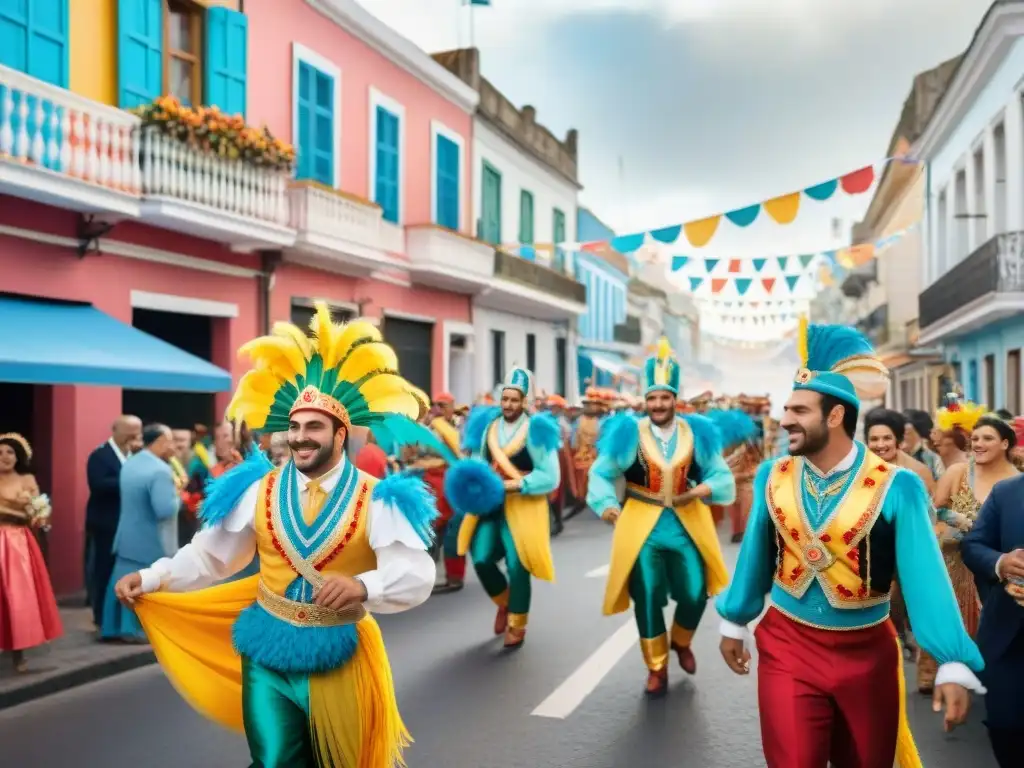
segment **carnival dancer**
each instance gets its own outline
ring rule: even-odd
[[[456,513],[463,515],[458,534],[458,554],[469,553],[475,570],[487,594],[498,607],[493,633],[504,636],[504,648],[519,649],[525,640],[532,589],[531,577],[554,582],[554,570],[550,547],[550,517],[547,497],[560,483],[558,455],[561,439],[558,423],[547,413],[528,415],[533,389],[532,372],[514,366],[502,388],[500,407],[479,407],[469,414],[462,447],[474,455],[450,468],[446,481],[446,494]],[[499,568],[500,560],[506,560],[507,579]]]
[[[753,478],[763,458],[763,451],[758,442],[759,437],[757,425],[747,412],[736,407],[726,411],[718,411],[725,416],[723,421],[715,421],[721,431],[726,451],[726,462],[733,474],[736,486],[736,498],[727,508],[731,523],[731,543],[739,543],[743,537],[753,500]]]
[[[645,362],[646,417],[638,421],[632,414],[621,414],[607,421],[598,443],[598,457],[591,470],[588,504],[602,519],[615,526],[603,611],[606,616],[625,612],[632,598],[643,656],[648,668],[646,695],[657,697],[667,693],[669,651],[676,651],[681,668],[689,674],[696,672],[696,661],[690,644],[710,595],[718,594],[729,580],[708,502],[727,504],[735,498],[734,478],[723,460],[721,442],[717,429],[709,419],[695,415],[676,418],[676,400],[680,387],[680,366],[663,338],[656,354]],[[670,596],[677,604],[671,632],[666,631],[664,609]],[[614,484],[622,476],[626,482],[626,500],[621,509]]]
[[[560,481],[558,488],[549,495],[549,505],[552,523],[552,537],[559,535],[564,529],[563,513],[569,498],[575,500],[577,496],[573,473],[573,458],[570,443],[572,428],[565,415],[569,403],[559,394],[550,394],[545,398],[546,410],[559,425],[561,444],[558,452]],[[570,517],[577,512],[572,510]]]
[[[944,707],[947,730],[965,721],[972,691],[984,692],[975,674],[983,668],[982,658],[963,626],[931,526],[928,496],[920,479],[913,473],[886,463],[854,439],[861,397],[877,397],[887,388],[888,374],[864,335],[846,326],[809,326],[802,319],[797,342],[802,361],[781,425],[789,434],[789,456],[762,464],[755,480],[755,502],[730,588],[716,603],[723,620],[721,653],[735,674],[749,674],[748,624],[758,618],[770,592],[772,605],[757,626],[759,708],[764,753],[769,768],[824,768],[828,765],[915,768],[921,765],[906,719],[902,652],[889,617],[889,591],[897,570],[918,642],[941,661],[933,706]]]
[[[453,522],[454,513],[445,495],[444,484],[448,463],[443,457],[435,454],[419,461],[424,470],[424,480],[435,495],[439,515],[436,522],[436,534],[435,547],[440,547],[444,560],[446,581],[434,588],[434,593],[448,593],[461,590],[464,585],[466,565],[465,557],[457,554],[458,524]],[[454,396],[444,391],[433,399],[437,413],[430,421],[430,428],[438,439],[449,449],[451,455],[460,456],[460,436],[455,424],[455,409]]]
[[[427,409],[397,372],[397,357],[372,324],[362,320],[334,326],[326,305],[317,303],[309,337],[293,324],[275,323],[272,335],[249,342],[240,350],[254,361],[229,406],[228,417],[269,432],[288,431],[291,461],[275,470],[260,451],[210,485],[202,512],[206,526],[178,554],[122,579],[117,586],[118,597],[134,606],[162,666],[185,698],[209,719],[245,731],[254,765],[264,768],[312,768],[316,766],[389,767],[399,762],[409,738],[398,711],[389,664],[380,631],[370,613],[394,613],[412,608],[428,598],[436,575],[428,550],[436,514],[433,498],[418,478],[401,475],[379,481],[357,470],[345,455],[352,428],[364,428],[400,443],[423,443],[444,452],[428,430],[414,421]],[[260,574],[191,593],[177,594],[221,580],[249,563],[258,550]]]
[[[582,510],[587,504],[589,472],[596,458],[596,445],[602,422],[606,418],[607,408],[606,401],[596,387],[588,387],[582,400],[584,413],[573,423],[570,439],[570,448],[573,460],[573,493],[575,500],[574,515]]]

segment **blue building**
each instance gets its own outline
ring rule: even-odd
[[[581,395],[588,385],[633,389],[639,383],[638,370],[631,360],[641,353],[640,320],[627,314],[627,294],[630,264],[625,256],[609,249],[597,252],[579,252],[575,258],[575,278],[587,288],[587,312],[578,319],[578,377]],[[577,210],[577,235],[580,242],[610,240],[616,233],[585,207]]]

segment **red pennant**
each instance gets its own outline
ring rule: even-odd
[[[842,189],[848,194],[852,195],[866,192],[871,186],[874,180],[875,175],[874,166],[870,165],[840,177],[839,181]]]
[[[739,259],[734,259],[729,261],[729,265],[728,270],[729,273],[739,273],[741,269],[741,263]]]
[[[712,293],[717,294],[721,292],[724,288],[728,282],[728,279],[716,278],[711,280],[712,288]]]
[[[771,294],[775,283],[775,278],[763,278],[761,282],[767,294]]]

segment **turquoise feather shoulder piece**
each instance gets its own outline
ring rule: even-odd
[[[426,449],[437,454],[450,464],[458,459],[437,435],[427,427],[403,415],[397,414],[382,414],[369,427],[379,445],[387,445],[391,447],[391,452],[397,454],[403,446],[411,445]]]
[[[556,451],[562,443],[561,429],[556,419],[550,413],[540,413],[530,417],[527,439],[530,447],[547,452]]]
[[[712,420],[704,416],[693,414],[688,414],[682,417],[690,428],[694,437],[694,456],[698,464],[705,467],[712,457],[721,457],[723,450],[722,436]]]
[[[242,463],[219,477],[208,482],[205,489],[205,498],[198,513],[201,522],[207,527],[217,525],[232,512],[248,489],[275,468],[262,451],[255,451]]]
[[[471,410],[467,418],[464,432],[462,445],[463,449],[475,453],[481,450],[487,429],[493,421],[500,416],[501,410],[499,406],[477,406]]]
[[[435,537],[434,521],[439,517],[435,498],[423,481],[417,475],[400,473],[387,477],[377,483],[372,494],[372,500],[392,505],[406,517],[427,548],[431,546]]]
[[[605,420],[601,426],[597,442],[598,454],[611,456],[618,466],[629,466],[635,458],[639,443],[639,421],[628,413],[620,413]]]

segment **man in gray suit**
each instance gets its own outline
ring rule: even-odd
[[[142,437],[143,449],[125,462],[120,475],[120,516],[113,546],[116,561],[104,607],[101,640],[145,641],[145,635],[133,612],[123,607],[114,596],[113,587],[121,576],[137,571],[164,557],[172,556],[177,550],[177,517],[180,501],[169,460],[174,454],[172,431],[161,423],[144,427]]]

